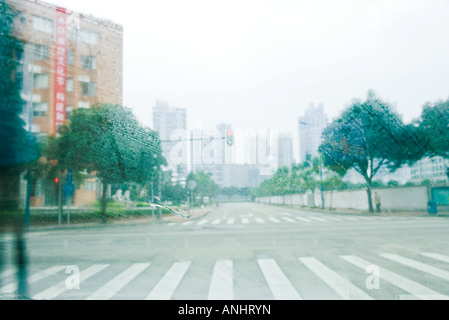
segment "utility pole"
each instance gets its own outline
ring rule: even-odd
[[[160,166],[159,169],[159,176],[158,191],[159,201],[161,202],[162,199],[161,194],[161,188],[162,172],[162,166]],[[161,219],[162,209],[159,205],[158,208],[158,218],[156,219],[160,220]]]
[[[28,121],[29,143],[29,147],[31,148],[32,123],[33,117],[33,104],[34,82],[34,54],[35,50],[34,39],[34,35],[32,35],[30,44],[25,45],[24,55],[25,53],[24,65],[23,67],[26,71],[26,83],[24,83],[28,95],[27,100]],[[32,181],[31,176],[30,168],[27,168],[25,176],[26,182],[26,188],[25,211],[25,228],[29,229],[30,223],[30,208],[31,186]]]

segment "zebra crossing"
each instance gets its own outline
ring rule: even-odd
[[[190,220],[179,222],[169,222],[165,225],[169,227],[178,226],[190,226],[202,227],[213,226],[258,225],[277,224],[289,224],[312,225],[322,224],[340,222],[338,223],[357,222],[383,222],[387,221],[412,222],[425,221],[429,217],[399,217],[377,216],[352,216],[346,215],[333,216],[321,215],[317,216],[309,215],[297,215],[285,212],[277,215],[269,216],[258,216],[252,213],[242,215],[233,217],[220,217],[208,218],[206,217],[194,220]]]
[[[161,258],[155,257],[150,261],[116,265],[112,263],[86,265],[79,268],[78,287],[73,285],[74,275],[66,272],[69,266],[58,265],[44,267],[40,270],[34,267],[28,277],[30,297],[36,300],[71,299],[80,300],[141,299],[152,300],[191,299],[191,295],[184,284],[193,282],[208,290],[200,293],[199,299],[218,300],[253,299],[252,292],[237,292],[245,287],[255,288],[259,292],[266,292],[265,300],[292,300],[319,299],[323,296],[333,299],[356,300],[395,299],[403,297],[417,299],[440,299],[449,300],[449,253],[431,252],[414,252],[406,251],[401,253],[381,252],[369,252],[358,255],[348,254],[337,255],[330,257],[304,255],[292,257],[275,257],[268,254],[255,255],[253,260],[242,260],[226,257],[220,258],[207,264],[209,270],[204,270],[204,263],[195,259],[171,262]],[[17,288],[17,284],[14,280],[14,269],[10,268],[0,272],[0,294],[13,293]],[[322,294],[310,294],[310,288],[315,288],[311,291],[323,290]],[[91,290],[79,290],[87,287]]]

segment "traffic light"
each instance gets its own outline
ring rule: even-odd
[[[234,142],[233,131],[229,129],[228,131],[227,129],[226,136],[226,141],[229,146],[232,146]]]
[[[56,176],[54,180],[56,185],[59,183],[59,178],[57,177]]]

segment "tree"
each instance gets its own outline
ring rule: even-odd
[[[186,179],[187,184],[188,186],[190,181],[195,181],[196,185],[195,189],[191,191],[197,196],[203,197],[206,196],[212,199],[216,195],[218,191],[218,187],[212,178],[211,174],[203,171],[198,171],[194,173],[190,172]]]
[[[38,151],[34,140],[30,133],[26,131],[24,122],[20,117],[25,103],[20,96],[22,81],[18,69],[23,52],[23,47],[21,43],[13,34],[15,12],[6,4],[4,0],[0,0],[0,112],[1,116],[0,121],[0,211],[7,211],[17,209],[19,201],[19,182],[21,173],[26,169],[26,164],[36,159],[38,155]]]
[[[369,91],[365,101],[355,100],[344,111],[341,116],[328,125],[322,133],[323,141],[319,148],[324,157],[324,165],[343,176],[349,169],[353,168],[362,175],[366,183],[369,211],[374,212],[371,193],[373,179],[378,171],[383,166],[387,166],[393,171],[411,158],[408,138],[410,131],[404,131],[404,126],[401,118],[388,103],[379,99],[373,91]]]
[[[419,133],[419,136],[421,156],[425,156],[429,157],[440,156],[444,158],[449,158],[449,99],[445,101],[438,101],[434,103],[428,103],[424,105],[420,119],[415,124]],[[449,178],[449,170],[447,174]]]
[[[89,172],[95,172],[97,176],[102,182],[103,186],[102,201],[102,217],[105,222],[107,188],[109,184],[115,183],[134,182],[142,184],[159,176],[160,166],[165,164],[165,160],[161,154],[160,142],[156,133],[147,128],[141,127],[137,120],[129,109],[119,105],[98,104],[88,109],[78,109],[73,112],[70,123],[60,129],[60,135],[54,149],[49,153],[50,158],[57,159],[62,168],[77,171],[87,170]]]

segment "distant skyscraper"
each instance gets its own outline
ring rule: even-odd
[[[186,109],[181,108],[169,107],[168,103],[156,100],[156,104],[153,108],[153,129],[159,133],[159,136],[162,142],[162,147],[163,155],[167,161],[169,169],[173,170],[174,174],[180,173],[181,177],[187,175],[188,151],[186,116]]]
[[[285,166],[290,168],[290,167],[293,162],[293,140],[291,134],[281,134],[279,135],[278,146],[278,166],[281,167]]]
[[[310,154],[312,157],[318,155],[318,148],[321,143],[321,135],[323,130],[327,124],[327,118],[324,111],[323,105],[319,104],[316,108],[312,102],[306,110],[305,109],[304,116],[298,118],[299,139],[300,147],[300,161],[304,161],[307,154]]]

